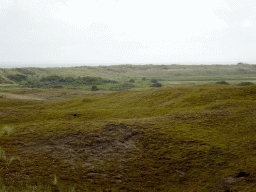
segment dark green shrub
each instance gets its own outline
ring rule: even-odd
[[[12,80],[16,82],[20,82],[27,79],[28,77],[24,75],[18,74],[14,74],[16,75],[8,75],[7,77]]]
[[[93,85],[91,91],[98,91],[99,90],[97,86],[95,85]]]
[[[162,84],[159,82],[157,82],[151,85],[149,86],[152,87],[162,87]]]
[[[152,79],[151,82],[153,83],[157,83],[159,82],[155,79]]]
[[[81,80],[82,84],[89,85],[99,85],[103,83],[103,79],[100,77],[92,77],[86,76],[88,77],[82,77]]]
[[[57,75],[52,75],[50,76],[41,78],[41,80],[39,81],[43,82],[50,81],[50,82],[54,81],[57,82],[61,79],[63,79],[59,76]]]
[[[71,83],[75,81],[75,78],[73,77],[66,77],[65,80],[66,82]]]
[[[135,83],[135,80],[134,79],[130,79],[129,82],[131,83]]]
[[[143,76],[142,81],[146,81],[146,78],[144,77]]]
[[[219,81],[215,83],[218,84],[224,84],[228,85],[230,84],[225,81]]]
[[[254,83],[250,82],[242,82],[237,85],[239,86],[247,86],[254,85]]]

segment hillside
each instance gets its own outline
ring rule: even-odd
[[[57,101],[18,99],[7,98],[8,96],[0,98],[0,126],[3,134],[0,141],[2,157],[0,161],[0,175],[3,184],[10,191],[20,190],[26,186],[48,189],[48,191],[118,191],[244,191],[255,191],[256,185],[256,172],[255,168],[256,156],[256,136],[255,132],[256,118],[256,85],[242,86],[206,84],[191,86],[180,86],[141,91],[126,91],[106,93],[95,95],[80,91],[78,97],[72,98],[72,94],[67,89],[65,94],[59,97],[66,97]],[[33,94],[33,90],[29,93],[19,89],[2,92],[16,95]],[[49,94],[49,89],[34,90],[37,97]],[[12,125],[12,129],[7,127]]]
[[[150,85],[150,83],[145,85],[141,80],[144,77],[148,79],[156,79],[162,83],[163,85],[167,87],[171,85],[187,84],[191,85],[201,83],[206,83],[224,80],[229,81],[230,84],[236,84],[243,81],[247,81],[256,82],[256,65],[240,64],[235,65],[126,65],[104,66],[91,67],[87,66],[64,68],[22,68],[0,69],[0,82],[4,83],[13,82],[12,75],[18,75],[27,77],[26,81],[34,81],[37,79],[49,76],[56,75],[63,77],[71,77],[75,78],[91,76],[92,77],[100,77],[104,79],[113,80],[123,83],[133,79],[138,83],[134,86],[140,89],[144,89]],[[111,86],[104,87],[103,85],[102,89],[109,89]]]

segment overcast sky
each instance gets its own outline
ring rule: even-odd
[[[241,62],[256,64],[256,0],[142,0],[0,0],[0,67],[15,66],[7,62],[17,62],[16,66],[71,66],[71,64],[59,64],[63,63],[78,63],[82,65],[109,64],[140,64],[163,63],[167,64],[182,63],[186,64],[213,63],[233,63]]]

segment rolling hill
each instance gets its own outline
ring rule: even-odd
[[[77,97],[73,97],[70,90],[66,90],[62,100],[51,99],[47,100],[19,99],[4,97],[0,98],[0,125],[2,136],[0,140],[1,151],[0,168],[0,176],[7,191],[17,191],[30,188],[47,191],[221,191],[255,191],[256,185],[256,136],[255,132],[256,118],[256,85],[243,86],[208,84],[189,86],[179,86],[140,91],[107,92],[95,95],[80,91]],[[10,93],[19,95],[34,94],[38,97],[50,94],[48,89],[33,90],[19,89],[2,92],[1,94]]]

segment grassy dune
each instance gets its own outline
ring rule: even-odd
[[[203,84],[201,85],[172,87],[141,91],[124,91],[92,95],[80,92],[74,99],[68,91],[62,95],[63,99],[55,101],[43,100],[36,101],[23,99],[0,98],[0,127],[2,135],[0,142],[2,154],[0,161],[0,176],[2,180],[2,185],[9,191],[28,190],[47,191],[254,191],[256,187],[256,172],[255,168],[256,158],[256,85],[242,87],[229,85]],[[49,94],[49,90],[41,90],[41,96]],[[6,132],[6,126],[12,127],[12,131]],[[22,94],[22,90],[17,90],[15,94]]]

